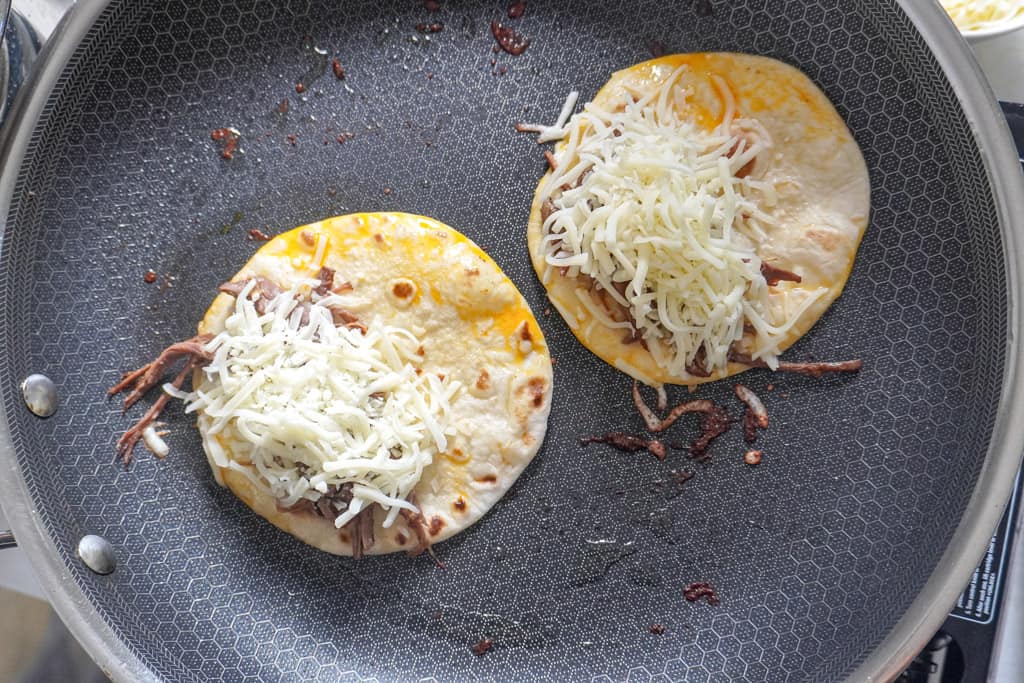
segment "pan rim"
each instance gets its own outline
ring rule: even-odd
[[[1024,181],[1013,142],[996,100],[967,45],[936,3],[896,0],[940,64],[984,154],[984,164],[994,200],[1002,240],[1008,299],[1006,353],[1002,392],[987,453],[968,505],[935,570],[892,630],[847,678],[852,681],[890,680],[901,672],[940,626],[981,557],[1009,499],[1024,445],[1024,383],[1018,378],[1024,331],[1021,310],[1024,251],[1012,229],[1012,217],[1024,217]],[[26,552],[55,611],[107,675],[117,681],[157,681],[161,679],[112,629],[76,582],[67,580],[65,567],[55,543],[32,512],[33,503],[14,454],[6,414],[0,410],[0,461],[11,465],[11,476],[0,478],[0,500],[20,545]],[[3,252],[6,221],[17,178],[34,127],[70,58],[111,0],[93,0],[75,3],[47,44],[30,81],[23,87],[11,113],[11,124],[0,146],[0,256]]]
[[[971,50],[938,3],[920,3],[913,0],[898,0],[901,9],[914,25],[948,79],[983,155],[983,162],[996,209],[1002,241],[1008,303],[1005,360],[1002,390],[987,451],[970,499],[956,529],[930,577],[888,635],[848,676],[847,681],[887,681],[899,676],[941,626],[982,557],[1010,499],[1024,452],[1024,385],[1018,375],[1024,349],[1019,342],[1024,329],[1020,311],[1022,296],[1021,272],[1024,267],[1024,251],[1012,227],[1012,218],[1024,216],[1024,177],[1014,141],[996,98]]]
[[[147,683],[161,680],[123,640],[117,636],[78,584],[66,577],[66,569],[55,542],[43,528],[40,520],[33,512],[33,503],[14,451],[6,414],[0,409],[0,460],[9,464],[11,476],[0,478],[0,502],[15,535],[19,548],[23,549],[50,604],[69,630],[107,676],[118,683],[133,681]],[[38,120],[53,89],[79,44],[112,0],[93,0],[75,3],[63,18],[43,48],[33,73],[19,91],[9,115],[10,124],[0,142],[0,258],[4,253],[7,219],[14,190],[34,124]]]

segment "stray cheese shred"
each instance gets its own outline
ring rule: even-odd
[[[769,291],[755,247],[773,221],[764,210],[774,203],[775,189],[769,184],[739,172],[772,144],[768,133],[755,121],[738,117],[728,85],[720,78],[714,82],[726,108],[724,121],[712,131],[702,130],[677,112],[686,95],[676,82],[687,67],[680,66],[654,90],[636,100],[630,93],[602,108],[590,102],[568,122],[545,130],[564,128],[563,143],[555,154],[556,164],[541,193],[550,199],[541,244],[549,276],[558,268],[569,277],[586,276],[605,297],[628,309],[633,327],[646,342],[657,364],[678,377],[696,364],[709,371],[726,367],[731,347],[743,337],[748,316],[763,322],[754,354],[775,368],[777,346],[800,312],[774,321],[766,304]],[[590,310],[606,327],[631,327],[629,322],[615,322]]]
[[[214,358],[202,371],[202,379],[194,392],[177,394],[185,400],[188,412],[199,410],[208,429],[208,442],[219,444],[209,456],[215,465],[242,471],[257,486],[275,496],[282,506],[292,506],[304,499],[314,502],[328,492],[349,485],[352,499],[334,521],[341,528],[367,506],[377,502],[387,513],[384,526],[389,527],[402,509],[417,510],[407,498],[434,457],[443,452],[454,429],[450,419],[452,399],[460,389],[459,383],[417,369],[419,341],[410,331],[372,319],[365,333],[334,324],[330,307],[343,305],[338,295],[304,297],[316,283],[311,281],[271,299],[261,316],[249,296],[255,282],[250,282],[238,296],[223,331],[205,346]],[[223,451],[232,453],[229,462]]]

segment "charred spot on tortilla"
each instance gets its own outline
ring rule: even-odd
[[[217,295],[192,339],[169,346],[154,362],[126,375],[109,393],[128,391],[126,409],[173,371],[173,378],[150,409],[119,441],[117,451],[127,466],[139,441],[161,457],[169,450],[153,424],[171,396],[185,400],[187,412],[195,412],[204,449],[215,477],[262,517],[306,543],[332,553],[358,557],[404,550],[415,555],[474,524],[506,491],[536,454],[545,434],[552,390],[552,365],[544,337],[525,300],[499,267],[467,237],[431,219],[400,213],[341,215],[271,238]]]
[[[753,367],[824,373],[859,369],[852,365],[812,368],[780,367],[779,355],[810,329],[843,290],[868,221],[869,179],[861,151],[831,102],[805,74],[774,59],[732,53],[697,53],[665,56],[616,72],[581,113],[571,116],[577,93],[571,94],[553,127],[519,123],[516,130],[538,133],[538,142],[559,141],[533,199],[528,234],[531,261],[551,300],[577,338],[600,358],[647,385],[696,384],[717,380]]]

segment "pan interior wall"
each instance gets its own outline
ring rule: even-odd
[[[561,680],[601,676],[709,680],[832,680],[851,670],[890,630],[936,566],[960,518],[985,455],[1002,381],[1006,301],[1003,256],[990,190],[966,121],[938,66],[892,2],[712,2],[709,17],[692,2],[528,2],[522,19],[507,19],[504,4],[452,1],[433,14],[417,2],[253,2],[111,3],[75,54],[36,127],[11,205],[0,261],[0,380],[19,467],[75,581],[111,626],[159,676],[179,680],[315,677]],[[129,472],[114,463],[113,442],[130,421],[104,393],[122,371],[145,363],[169,342],[190,336],[215,291],[259,246],[245,238],[251,228],[274,234],[328,215],[397,209],[435,217],[466,233],[495,258],[532,303],[557,360],[554,404],[545,448],[509,494],[476,527],[437,547],[448,569],[398,555],[355,562],[314,551],[271,527],[213,482],[191,420],[176,405],[167,412],[172,453],[162,462],[141,451]],[[526,258],[525,231],[532,192],[545,164],[532,138],[512,131],[518,120],[553,122],[569,90],[588,100],[614,70],[646,59],[657,42],[670,52],[732,50],[773,56],[802,68],[824,89],[855,133],[870,167],[873,214],[846,293],[788,357],[866,361],[859,376],[814,380],[752,372],[741,380],[766,399],[773,424],[761,437],[762,465],[746,467],[738,427],[717,442],[706,465],[674,452],[665,462],[578,443],[581,435],[642,428],[629,397],[630,382],[580,347],[557,315],[540,315],[549,306]],[[62,408],[46,422],[33,419],[18,402],[17,381],[31,372],[45,372],[62,387]],[[91,576],[73,557],[83,533],[98,533],[115,544],[121,565],[111,577]],[[521,57],[493,52],[492,19],[513,26],[532,40]],[[694,580],[714,583],[722,604],[687,603],[682,588]],[[235,158],[224,159],[210,132],[226,126],[242,132]],[[735,408],[729,382],[697,392]],[[477,658],[469,648],[483,636],[494,640],[494,651]],[[679,424],[668,438],[686,442],[695,426]],[[671,471],[689,470],[697,475],[679,488]],[[341,81],[325,63],[336,56],[346,71]],[[436,21],[444,30],[423,34],[415,26]]]

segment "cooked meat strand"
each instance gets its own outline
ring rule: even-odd
[[[283,505],[279,498],[275,501],[277,509],[282,512],[305,513],[316,513],[317,511],[316,505],[310,500],[305,498],[301,498],[290,506]]]
[[[352,519],[346,525],[349,529],[351,535],[352,551],[353,560],[360,560],[372,546],[374,542],[374,528],[373,511],[374,503],[362,510]]]
[[[683,415],[690,413],[700,413],[709,414],[717,408],[712,401],[707,399],[698,399],[682,403],[672,408],[667,417],[663,420],[655,427],[650,429],[653,432],[661,432],[666,430]]]
[[[690,456],[703,459],[707,456],[707,450],[713,440],[728,431],[730,424],[729,416],[725,409],[719,406],[715,406],[708,412],[704,413],[701,422],[701,435],[690,444]]]
[[[319,270],[318,275],[319,284],[312,291],[322,297],[330,295],[333,291],[335,271],[325,266]]]
[[[263,296],[272,299],[279,295],[282,291],[279,285],[271,280],[261,277],[255,277],[256,285],[253,291],[258,291]],[[219,291],[232,295],[237,297],[250,281],[248,280],[233,281],[224,283],[219,286]]]
[[[627,452],[635,452],[643,450],[647,450],[660,460],[664,460],[667,454],[666,446],[659,440],[647,440],[642,437],[622,432],[610,432],[604,435],[581,437],[581,444],[598,443],[605,443],[619,450]]]
[[[819,377],[829,373],[852,372],[857,372],[861,369],[863,364],[859,358],[855,360],[834,362],[792,362],[780,361],[777,371]],[[730,352],[729,357],[730,361],[756,368],[768,368],[767,362],[760,359],[752,359],[749,355],[736,352]]]
[[[742,422],[744,441],[749,444],[752,444],[756,441],[758,425],[757,420],[753,412],[752,412],[748,406],[744,411]]]
[[[175,343],[168,347],[152,362],[135,371],[125,374],[120,382],[108,390],[108,396],[112,396],[121,392],[134,384],[133,389],[124,400],[124,410],[128,409],[151,388],[156,385],[171,366],[181,358],[198,359],[204,363],[209,361],[213,357],[202,348],[213,338],[213,334],[202,334],[185,341]]]
[[[330,309],[335,326],[343,325],[351,329],[357,329],[364,334],[368,331],[365,324],[361,322],[357,315],[346,309],[332,306]]]
[[[542,223],[547,221],[551,214],[555,212],[557,208],[551,199],[547,197],[542,204],[540,212]]]
[[[693,582],[684,589],[684,596],[687,601],[692,602],[705,598],[707,603],[713,606],[719,604],[720,601],[713,585],[707,582]]]
[[[171,397],[163,392],[142,417],[129,429],[121,436],[116,445],[116,453],[123,461],[126,468],[130,465],[134,448],[143,435],[144,430],[157,419]],[[171,382],[174,387],[180,389],[185,380],[194,369],[209,360],[193,356],[189,358],[183,367]]]
[[[440,568],[444,570],[445,566],[440,560],[433,551],[428,530],[428,525],[421,512],[416,512],[403,508],[400,512],[401,516],[406,520],[418,539],[418,544],[408,551],[409,557],[414,557],[419,555],[426,551]],[[414,491],[408,497],[409,502],[418,507],[417,497]]]
[[[802,281],[801,276],[793,272],[775,266],[767,262],[762,261],[760,268],[761,273],[769,286],[775,286],[781,281],[789,281],[799,283]]]
[[[329,484],[327,493],[321,495],[314,505],[318,515],[334,520],[339,514],[346,511],[353,497],[353,485],[350,481],[339,486]],[[300,474],[305,474],[306,467],[304,463],[295,463]]]
[[[634,379],[632,393],[634,403],[637,409],[644,421],[648,429],[652,431],[657,431],[661,421],[653,411],[645,403],[640,392],[638,382]]]
[[[255,277],[256,284],[249,296],[252,298],[254,294],[260,295],[255,300],[254,307],[258,315],[262,315],[266,313],[268,303],[282,293],[281,287],[276,283],[271,280],[261,277]],[[229,294],[233,296],[237,297],[248,284],[251,280],[243,280],[239,281],[223,283],[219,287],[219,291]]]
[[[668,405],[668,400],[667,393],[663,385],[659,385],[656,389],[657,393],[657,399],[656,406],[658,410],[663,410],[667,409]]]
[[[758,427],[764,429],[769,426],[769,419],[767,411],[763,403],[755,393],[743,384],[737,384],[733,386],[737,397],[741,402],[745,403],[753,417]]]
[[[685,367],[686,371],[690,376],[705,378],[710,377],[711,373],[706,368],[706,352],[702,344],[696,353],[693,361]]]

